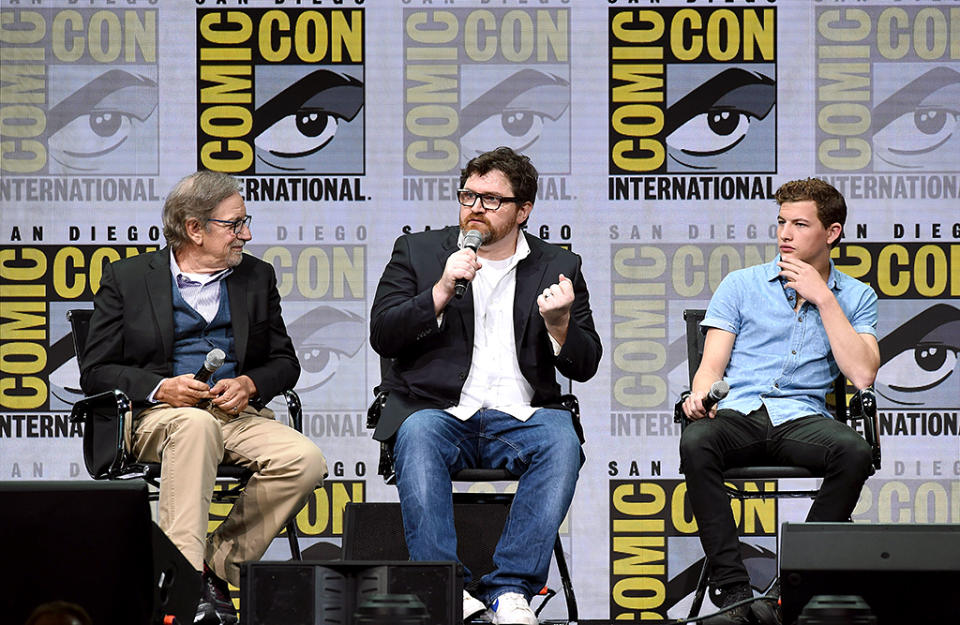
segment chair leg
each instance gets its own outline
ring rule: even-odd
[[[291,553],[292,559],[296,561],[301,561],[302,557],[297,537],[295,516],[290,518],[285,526],[288,541]]]
[[[699,615],[706,592],[708,582],[709,562],[705,557],[698,581],[693,601],[691,605],[691,609],[687,618],[689,619]]]
[[[568,622],[572,624],[579,621],[577,604],[569,571],[564,555],[559,532],[555,541],[554,550],[555,558],[561,579],[567,607]]]

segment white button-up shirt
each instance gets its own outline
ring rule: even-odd
[[[470,371],[462,389],[459,404],[446,410],[461,420],[467,420],[481,408],[491,408],[507,413],[522,421],[527,420],[536,409],[530,405],[534,390],[521,372],[517,356],[513,317],[514,299],[516,284],[516,268],[519,262],[530,254],[530,249],[525,237],[519,232],[516,251],[510,258],[501,260],[481,259],[482,266],[472,282],[474,313],[474,344]]]

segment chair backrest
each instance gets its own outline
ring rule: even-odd
[[[702,359],[704,347],[705,333],[700,331],[700,322],[705,318],[706,309],[684,309],[683,316],[686,326],[686,335],[689,383],[692,387],[693,379]],[[846,377],[842,373],[834,380],[832,392],[827,398],[827,405],[834,413],[837,420],[844,423],[848,421]]]
[[[94,311],[91,309],[69,309],[66,314],[67,319],[71,326],[73,343],[77,359],[78,366],[81,366],[81,359],[83,355],[89,331],[90,320]]]

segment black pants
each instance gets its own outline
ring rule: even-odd
[[[690,502],[698,524],[701,543],[710,564],[710,580],[713,587],[750,580],[739,553],[739,539],[728,496],[723,489],[722,473],[725,469],[762,464],[785,464],[805,467],[824,475],[821,487],[807,516],[807,521],[848,521],[858,499],[863,484],[870,473],[872,459],[870,445],[851,427],[820,415],[810,415],[773,427],[764,406],[746,415],[732,410],[719,410],[715,419],[704,418],[690,423],[683,431],[680,443],[681,469],[684,473]]]

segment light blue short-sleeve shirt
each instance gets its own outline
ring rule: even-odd
[[[779,275],[778,257],[773,261],[732,272],[722,281],[709,304],[701,329],[716,328],[733,333],[736,337],[724,377],[731,387],[727,396],[717,407],[747,414],[765,405],[774,426],[804,416],[818,413],[831,418],[826,406],[826,396],[839,372],[818,308],[806,301],[795,313],[796,292],[785,286]],[[855,331],[876,336],[877,318],[877,295],[869,286],[837,270],[831,260],[828,285]]]

